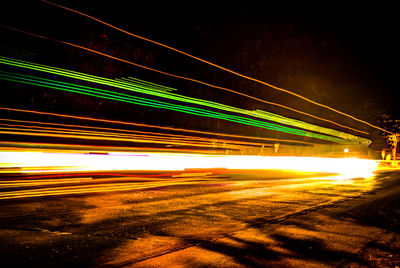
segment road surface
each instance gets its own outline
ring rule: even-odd
[[[3,267],[272,267],[393,267],[400,266],[400,206],[400,173],[393,171],[382,172],[369,179],[358,178],[343,180],[330,174],[280,171],[266,171],[250,174],[183,174],[174,177],[152,176],[103,176],[47,177],[25,180],[17,179],[1,181],[0,210],[0,262]]]

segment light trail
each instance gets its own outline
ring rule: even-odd
[[[76,93],[102,98],[119,101],[156,108],[160,108],[197,115],[220,119],[248,125],[262,127],[267,129],[281,131],[297,135],[309,136],[334,141],[339,143],[341,140],[323,135],[315,134],[306,131],[302,131],[278,125],[232,115],[225,114],[208,110],[180,105],[172,104],[165,102],[148,99],[139,97],[131,96],[124,94],[126,96],[120,96],[109,91],[99,90],[92,88],[85,87],[85,89],[81,89],[78,85],[69,83],[66,87],[65,83],[59,84],[55,81],[42,83],[40,80],[33,77],[26,79],[19,80],[17,76],[9,77],[11,76],[5,77],[0,74],[0,78],[5,80],[24,83],[33,85],[40,86]]]
[[[0,181],[0,189],[5,188],[18,188],[30,186],[29,187],[35,186],[54,185],[70,184],[86,182],[92,181],[92,177],[83,177],[81,178],[72,178],[64,179],[66,178],[61,179],[57,178],[58,179],[41,179],[19,180],[10,180]]]
[[[145,66],[110,55],[91,49],[71,43],[39,35],[31,33],[12,27],[0,24],[3,27],[15,31],[36,37],[52,41],[71,46],[94,53],[103,56],[119,61],[138,67],[165,75],[193,82],[215,88],[223,90],[246,97],[258,101],[271,105],[277,106],[298,113],[320,120],[354,131],[359,133],[368,134],[367,132],[358,130],[338,123],[331,120],[325,119],[321,117],[316,116],[284,105],[268,101],[240,92],[223,87],[210,84],[205,82],[190,78],[172,74],[152,68]],[[392,133],[380,128],[379,129],[386,132]],[[368,121],[364,123],[369,124]],[[377,125],[373,127],[378,128]]]
[[[5,80],[29,84],[76,93],[98,97],[152,107],[172,110],[197,115],[215,118],[273,130],[286,132],[292,134],[311,137],[324,140],[329,140],[338,143],[345,143],[339,139],[346,139],[352,142],[369,144],[370,140],[339,131],[318,126],[281,116],[259,110],[255,111],[251,111],[217,103],[166,92],[155,91],[141,85],[130,82],[129,84],[117,82],[113,80],[47,66],[0,57],[0,63],[41,71],[43,72],[61,75],[68,77],[115,87],[159,97],[171,100],[179,101],[184,103],[200,105],[206,108],[200,108],[154,100],[135,96],[128,94],[69,83],[27,75],[5,72],[0,72],[0,78]],[[255,119],[244,117],[244,115],[262,119],[327,134],[331,136],[323,135],[275,124],[265,122]],[[225,112],[218,112],[209,109],[218,109]],[[241,114],[240,115],[228,114],[226,112]],[[340,137],[338,139],[330,136]]]
[[[108,145],[73,144],[65,143],[58,143],[28,142],[0,141],[0,151],[4,150],[7,151],[34,152],[39,152],[45,150],[48,152],[61,153],[59,152],[76,153],[99,154],[106,154],[110,151],[123,153],[128,152],[148,151],[153,152],[164,152],[202,154],[217,154],[240,153],[244,146],[240,145],[235,145],[240,148],[233,148],[236,146],[230,146],[223,142],[217,141],[208,147],[199,146],[201,147],[192,146],[185,148],[181,148],[178,146],[173,146],[169,144],[164,144],[164,147],[144,146],[146,145],[133,147],[133,145],[130,146]],[[261,146],[255,147],[257,151],[263,149],[262,145],[267,148],[263,143]],[[0,167],[1,169],[1,162]]]
[[[61,186],[49,188],[36,189],[18,190],[6,192],[0,192],[0,200],[5,199],[27,198],[65,195],[84,194],[97,193],[116,192],[137,190],[157,187],[161,187],[177,185],[184,183],[187,184],[194,184],[199,182],[194,181],[192,182],[186,180],[181,180],[176,180],[159,182],[161,181],[149,182],[131,182],[104,184],[87,185],[69,186]]]
[[[52,2],[46,0],[42,0],[42,2],[61,8],[86,17],[121,32],[148,42],[158,45],[194,59],[235,75],[258,83],[294,96],[304,100],[313,104],[327,109],[367,125],[374,128],[390,134],[395,134],[391,132],[372,124],[368,122],[357,118],[349,114],[340,111],[324,104],[315,101],[286,89],[278,87],[266,82],[262,81],[258,79],[247,76],[216,64],[209,61],[205,60],[183,51],[153,40],[141,36],[122,29],[106,22],[84,13]],[[247,95],[248,98],[252,96]]]
[[[181,176],[173,176],[171,180],[162,179],[158,180],[154,179],[143,181],[143,177],[136,177],[122,178],[116,177],[109,179],[94,179],[86,177],[82,178],[73,178],[63,181],[58,179],[40,180],[32,180],[24,181],[18,180],[10,182],[0,183],[0,189],[3,188],[0,194],[0,200],[28,198],[54,196],[92,194],[115,192],[123,192],[163,187],[198,184],[228,184],[243,185],[252,182],[262,180],[261,178],[257,178],[247,181],[232,180],[230,177],[224,178],[207,177],[207,173],[192,174],[185,173]],[[324,181],[330,181],[331,184],[343,184],[345,180],[352,178],[344,175],[326,175],[322,177],[315,176],[311,177],[310,174],[302,173],[296,178],[279,178],[280,183],[287,182],[292,183],[298,181],[304,184],[310,185]],[[16,188],[11,191],[7,191],[9,188]],[[235,172],[229,174],[235,177]],[[271,175],[269,172],[266,176]],[[243,196],[243,192],[239,195]],[[250,194],[254,197],[254,193]]]
[[[146,188],[206,182],[212,180],[219,183],[224,182],[232,183],[232,179],[206,177],[215,174],[231,174],[239,173],[259,175],[272,170],[279,170],[291,172],[319,172],[335,174],[337,176],[326,178],[339,180],[361,177],[370,177],[377,168],[376,162],[372,160],[349,158],[291,157],[274,157],[239,155],[213,155],[160,153],[144,152],[127,153],[109,151],[107,155],[96,155],[81,153],[27,152],[0,151],[1,172],[4,178],[0,181],[0,189],[7,190],[0,193],[0,199],[5,199],[94,193],[137,190]],[[123,172],[140,172],[161,173],[161,175],[138,176],[118,173]],[[92,176],[113,176],[113,178],[101,178],[93,180]],[[6,191],[10,188],[23,188],[20,190]],[[22,175],[22,179],[15,179]],[[22,189],[27,187],[35,189]],[[72,177],[62,178],[67,175]]]
[[[18,167],[22,169],[15,172],[18,173],[44,173],[53,172],[59,169],[61,173],[70,170],[72,166],[74,172],[87,171],[95,172],[100,171],[167,171],[210,169],[251,170],[269,170],[273,169],[301,171],[304,172],[324,172],[335,173],[355,177],[362,176],[360,177],[370,176],[373,171],[377,168],[376,162],[372,160],[352,158],[297,157],[284,157],[277,156],[271,157],[265,156],[243,155],[215,155],[181,154],[144,152],[131,154],[118,152],[110,152],[106,155],[101,155],[35,152],[23,152],[1,151],[0,156],[4,173],[10,172],[7,167],[13,168]]]
[[[66,153],[59,153],[44,151],[27,152],[2,150],[0,154],[0,174],[2,178],[0,182],[0,200],[7,199],[27,198],[68,195],[129,191],[177,185],[185,185],[203,183],[236,183],[235,179],[229,177],[244,174],[249,175],[253,177],[252,181],[262,180],[272,173],[280,169],[280,180],[287,180],[284,172],[292,172],[300,174],[292,179],[297,180],[312,173],[325,173],[324,178],[310,176],[310,180],[344,180],[354,178],[370,178],[377,167],[377,163],[372,160],[352,158],[291,157],[272,157],[248,155],[211,155],[143,152],[116,152],[110,151],[106,154]],[[135,173],[154,174],[160,175],[134,175]]]
[[[266,144],[264,143],[248,142],[222,139],[214,139],[202,137],[187,136],[172,134],[164,134],[153,132],[149,132],[128,130],[111,128],[84,126],[65,124],[41,122],[21,120],[0,119],[0,121],[9,121],[14,124],[8,124],[0,123],[0,133],[4,134],[25,135],[52,137],[70,137],[84,139],[107,140],[136,142],[187,146],[200,147],[224,147],[227,149],[236,149],[240,145],[262,146]],[[45,125],[45,127],[41,126],[15,124],[16,123],[27,123],[39,125]],[[48,127],[49,125],[53,127]],[[58,126],[63,126],[63,128]],[[98,131],[93,131],[94,129]]]
[[[53,137],[54,138],[75,138],[89,140],[117,141],[119,142],[123,141],[130,142],[146,143],[157,144],[178,145],[182,146],[205,147],[212,147],[211,143],[197,143],[193,141],[191,142],[182,142],[170,140],[159,140],[148,138],[129,138],[121,136],[107,134],[108,136],[104,136],[105,134],[98,134],[87,135],[81,132],[77,133],[73,133],[64,131],[54,131],[32,130],[26,130],[18,128],[4,128],[0,127],[0,133],[3,134],[19,135],[30,136]],[[233,149],[234,147],[227,145],[227,149]]]
[[[260,137],[249,136],[237,135],[224,133],[206,132],[208,131],[193,130],[171,127],[153,125],[138,123],[115,120],[104,119],[71,115],[62,114],[31,110],[18,109],[14,108],[4,107],[0,107],[0,110],[18,112],[57,117],[81,120],[93,122],[107,123],[138,127],[152,128],[169,131],[174,131],[190,133],[195,134],[202,134],[214,136],[220,136],[228,138],[234,138],[256,140],[267,142],[280,142],[293,143],[307,145],[312,145],[313,143],[302,141],[290,140],[280,139],[276,139]]]

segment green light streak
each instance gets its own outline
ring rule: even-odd
[[[358,142],[367,143],[369,144],[369,140],[343,132],[332,129],[327,128],[318,126],[308,123],[278,115],[268,112],[260,110],[250,112],[255,117],[266,119],[270,121],[292,126],[306,129],[312,131],[323,133],[341,138],[347,140]]]
[[[97,97],[110,99],[158,108],[162,108],[198,115],[231,121],[278,131],[283,131],[287,133],[318,138],[322,138],[321,134],[310,133],[305,131],[286,127],[256,120],[238,116],[226,114],[208,110],[163,102],[140,97],[132,96],[120,93],[118,95],[106,90],[99,90],[95,88],[47,79],[39,78],[31,76],[6,73],[0,71],[0,78],[5,80],[24,83],[39,86],[88,95]]]
[[[331,141],[338,143],[349,143],[344,140],[360,143],[371,143],[368,139],[363,138],[339,131],[318,126],[259,110],[255,111],[251,111],[205,100],[188,97],[169,92],[176,89],[129,77],[116,80],[104,78],[73,71],[28,62],[20,60],[11,59],[0,56],[0,63],[13,66],[61,76],[121,89],[128,91],[159,97],[168,100],[172,100],[190,104],[195,104],[207,108],[211,108],[262,119],[330,135],[329,136],[289,127],[265,122],[250,118],[234,115],[188,106],[169,103],[151,99],[139,97],[124,93],[58,81],[30,76],[13,74],[3,72],[2,79],[62,90],[82,94],[88,95],[158,108],[167,109],[197,115],[211,117],[263,128],[280,131],[292,134],[311,137]]]

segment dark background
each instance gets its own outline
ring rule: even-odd
[[[138,35],[163,43],[235,71],[297,93],[382,127],[382,118],[396,119],[398,115],[396,91],[399,58],[398,23],[395,6],[388,5],[323,3],[319,4],[302,4],[284,3],[280,5],[267,3],[262,5],[249,2],[225,5],[206,2],[193,3],[186,6],[176,4],[134,3],[128,4],[124,1],[57,1],[57,3],[83,12]],[[283,104],[371,133],[368,138],[374,139],[380,137],[382,132],[330,111],[268,87],[230,74],[145,41],[126,35],[94,21],[39,1],[29,3],[15,1],[3,9],[2,23],[31,32],[81,45],[163,71],[189,77],[249,94],[266,100]],[[112,78],[131,76],[177,88],[179,94],[211,100],[246,109],[261,109],[316,124],[341,130],[336,126],[279,108],[241,97],[224,91],[161,75],[60,44],[1,29],[3,47],[32,52],[33,61]],[[213,119],[207,119],[139,107],[46,90],[42,90],[25,99],[9,97],[6,101],[8,106],[19,106],[118,119],[149,122],[157,124],[261,136],[285,137],[285,134],[259,130]]]

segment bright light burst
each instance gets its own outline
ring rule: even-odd
[[[377,168],[377,163],[372,160],[353,158],[339,158],[276,156],[232,155],[216,155],[182,154],[143,152],[137,153],[115,152],[103,154],[65,153],[31,152],[22,152],[2,151],[0,155],[3,169],[3,173],[8,173],[11,169],[19,168],[19,172],[26,173],[66,172],[89,171],[179,171],[205,169],[252,170],[285,170],[305,172],[325,172],[343,175],[349,178],[362,177],[370,177]]]

